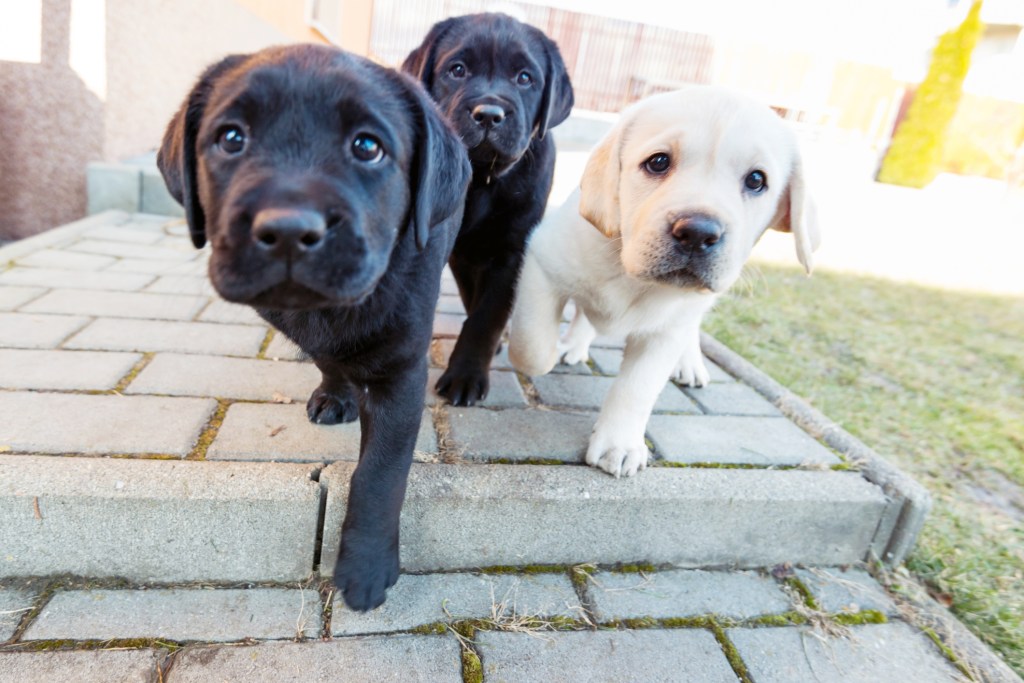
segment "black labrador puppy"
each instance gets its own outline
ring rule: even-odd
[[[353,475],[334,581],[349,607],[364,611],[380,605],[399,573],[399,517],[422,410],[427,378],[427,356],[441,273],[460,226],[470,169],[464,148],[416,81],[405,75],[332,48],[300,44],[229,57],[207,69],[170,123],[157,159],[169,191],[184,206],[193,243],[201,248],[208,238],[212,246],[209,275],[217,291],[228,301],[248,304],[307,353],[324,377],[307,404],[309,419],[322,425],[361,419],[360,461]]]
[[[473,170],[462,226],[449,262],[468,316],[436,390],[454,405],[471,405],[487,397],[489,365],[498,348],[513,305],[514,290],[529,233],[542,218],[551,188],[556,148],[547,130],[567,119],[573,104],[573,90],[557,45],[539,30],[502,14],[487,13],[449,18],[434,25],[420,46],[410,53],[401,68],[420,79],[460,135],[469,152]]]

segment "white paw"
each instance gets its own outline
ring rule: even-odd
[[[580,340],[571,338],[563,341],[559,341],[557,348],[557,353],[560,361],[566,364],[571,365],[582,362],[586,362],[589,358],[589,342],[583,342]]]
[[[708,370],[701,354],[698,352],[694,354],[686,353],[680,359],[670,378],[682,386],[703,387],[710,383],[710,374]]]
[[[599,430],[595,430],[590,440],[586,457],[587,464],[601,469],[618,478],[622,476],[632,476],[647,466],[650,457],[650,453],[642,437],[638,440],[634,439],[628,440],[610,435],[607,439]]]

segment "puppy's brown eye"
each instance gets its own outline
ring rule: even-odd
[[[516,81],[517,85],[522,86],[528,86],[532,84],[533,78],[529,72],[525,71],[521,71],[517,76]]]
[[[665,173],[671,167],[671,159],[667,154],[661,153],[657,153],[648,158],[643,165],[646,170],[651,173],[657,175]]]
[[[228,126],[223,129],[218,136],[217,141],[217,147],[226,154],[233,155],[239,154],[245,149],[247,141],[244,131],[240,128],[236,126]]]
[[[461,63],[455,63],[450,67],[448,72],[453,78],[460,79],[466,77],[466,67]]]
[[[767,179],[765,173],[759,170],[756,170],[749,173],[744,180],[744,185],[746,189],[753,193],[758,194],[764,192],[767,188]]]
[[[354,156],[361,161],[369,163],[377,163],[384,157],[384,151],[382,145],[378,139],[368,134],[360,134],[353,140],[352,147],[352,151]]]

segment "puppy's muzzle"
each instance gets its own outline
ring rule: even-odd
[[[670,231],[678,250],[688,255],[695,256],[703,256],[716,249],[722,243],[723,229],[719,220],[705,214],[691,214],[678,217],[671,225]]]
[[[306,209],[269,208],[259,211],[254,219],[251,232],[253,240],[262,251],[278,259],[294,261],[308,253],[318,250],[323,244],[326,231],[326,221],[320,212]]]

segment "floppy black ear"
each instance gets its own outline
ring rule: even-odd
[[[569,76],[557,45],[542,32],[538,31],[543,45],[546,59],[544,90],[535,125],[537,139],[543,139],[549,129],[564,121],[570,114],[574,101],[574,94]]]
[[[205,228],[205,215],[198,196],[196,168],[197,160],[196,138],[209,96],[217,79],[231,68],[246,58],[246,55],[232,55],[207,68],[170,122],[165,132],[161,147],[157,155],[157,163],[170,193],[184,208],[192,242],[199,249],[206,243]]]
[[[419,46],[409,53],[401,67],[402,72],[409,74],[421,82],[426,88],[428,92],[432,90],[435,65],[436,47],[445,34],[456,24],[456,18],[450,18],[434,24]]]
[[[472,170],[466,148],[438,110],[434,102],[418,84],[400,75],[414,100],[414,113],[417,119],[417,138],[410,179],[412,208],[411,219],[417,245],[421,250],[427,245],[431,228],[456,216],[460,221]]]

